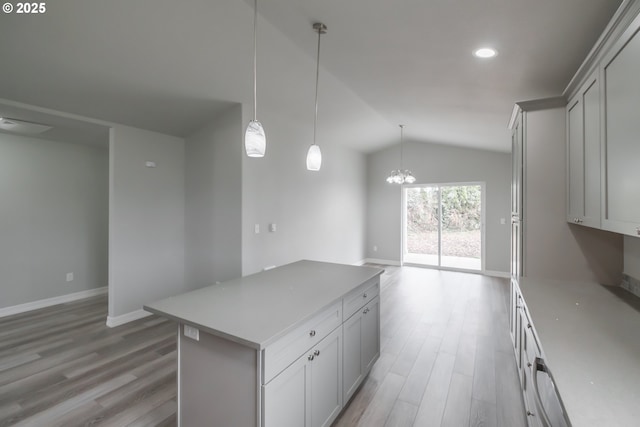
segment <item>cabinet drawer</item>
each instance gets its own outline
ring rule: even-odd
[[[264,350],[263,367],[263,384],[267,383],[283,370],[291,364],[305,352],[318,343],[332,331],[342,324],[342,301],[340,301],[323,311],[271,345]]]
[[[343,300],[343,312],[345,321],[361,308],[375,298],[379,293],[379,280],[377,277],[366,282],[346,295]]]

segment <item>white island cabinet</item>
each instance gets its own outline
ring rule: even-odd
[[[146,305],[144,309],[178,322],[178,423],[183,427],[217,426],[300,427],[329,427],[367,375],[380,353],[379,288],[381,269],[310,261],[300,261],[282,267],[215,285]]]

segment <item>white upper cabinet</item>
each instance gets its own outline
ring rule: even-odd
[[[567,219],[568,222],[599,228],[601,224],[601,131],[600,121],[601,117],[600,82],[597,71],[589,77],[579,91],[569,102],[567,106]]]
[[[637,16],[622,36],[613,46],[601,63],[601,73],[603,80],[604,100],[603,104],[604,130],[603,134],[602,183],[606,195],[602,208],[602,227],[607,230],[635,236],[640,235],[640,16]]]

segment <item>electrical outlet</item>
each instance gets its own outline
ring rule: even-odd
[[[73,281],[74,279],[74,273],[72,272],[66,274],[66,281],[69,282]]]
[[[184,336],[192,339],[196,341],[199,341],[199,330],[196,328],[192,326],[186,325],[184,325]]]
[[[377,252],[378,248],[377,245],[375,246],[373,246],[373,251],[376,252]]]

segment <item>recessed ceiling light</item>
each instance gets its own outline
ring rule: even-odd
[[[495,49],[486,47],[484,48],[477,49],[474,53],[474,57],[475,56],[479,58],[491,58],[496,56],[497,55],[497,51]]]

